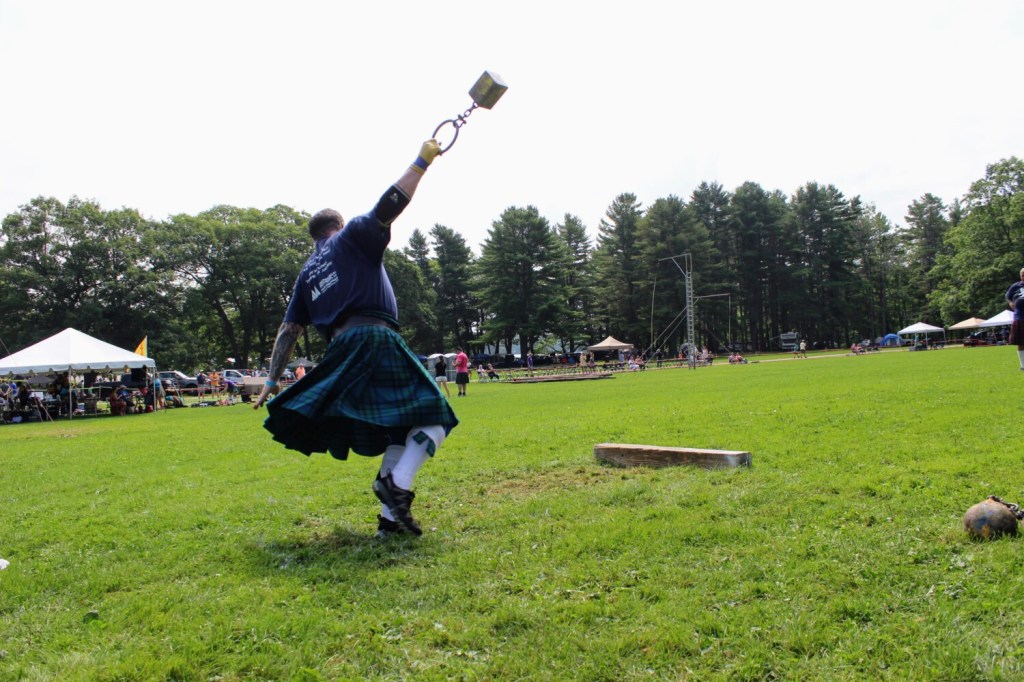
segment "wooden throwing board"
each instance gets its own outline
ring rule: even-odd
[[[635,466],[662,467],[684,465],[692,465],[707,468],[727,468],[743,466],[752,466],[752,458],[750,453],[745,451],[737,451],[629,444],[602,443],[594,446],[594,457],[599,461],[622,467]]]

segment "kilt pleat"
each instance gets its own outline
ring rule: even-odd
[[[350,450],[364,456],[380,456],[389,445],[404,443],[409,429],[415,426],[442,425],[448,433],[459,423],[453,411],[429,373],[397,332],[385,326],[356,326],[334,339],[321,363],[267,404],[268,416],[263,426],[273,434],[274,439],[287,447],[309,455],[315,452],[328,452],[337,459],[346,460]]]

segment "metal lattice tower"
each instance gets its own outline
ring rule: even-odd
[[[687,357],[693,360],[696,348],[695,337],[694,306],[695,298],[693,294],[692,279],[692,258],[690,253],[686,253],[661,259],[661,261],[670,260],[679,269],[683,276],[685,287],[685,307],[687,331],[686,338],[683,345],[687,352]],[[678,262],[677,258],[683,258],[683,266]],[[652,321],[653,319],[653,295],[652,297]]]
[[[684,255],[684,263],[683,274],[685,286],[687,329],[687,333],[686,342],[689,348],[688,357],[693,357],[693,353],[696,351],[694,313],[694,300],[692,282],[692,265],[691,254],[688,253]]]

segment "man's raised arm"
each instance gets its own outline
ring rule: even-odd
[[[406,170],[398,180],[379,201],[375,210],[375,215],[378,221],[384,225],[390,225],[401,213],[411,200],[421,179],[427,168],[440,153],[440,148],[436,140],[430,139],[422,144],[418,157]],[[392,192],[396,188],[399,192]]]

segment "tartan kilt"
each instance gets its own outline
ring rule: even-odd
[[[344,332],[332,341],[322,362],[267,404],[268,416],[263,425],[277,441],[308,456],[314,452],[328,452],[336,459],[347,460],[349,449],[362,456],[380,456],[390,444],[404,444],[410,428],[417,426],[442,425],[448,434],[459,422],[434,380],[397,332],[386,326],[356,326]]]
[[[1018,349],[1024,349],[1024,329],[1021,329],[1020,320],[1014,319],[1011,324],[1010,332],[1008,342],[1009,344],[1018,346]]]

